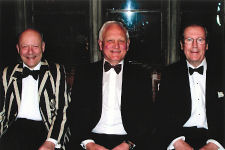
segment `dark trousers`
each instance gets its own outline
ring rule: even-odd
[[[1,137],[0,142],[0,149],[3,150],[36,150],[43,144],[46,139],[47,135],[47,131],[42,121],[36,121],[19,118],[9,127],[5,134]]]
[[[97,144],[104,146],[105,148],[112,149],[123,142],[126,138],[126,135],[120,135],[104,134],[100,134],[92,133],[92,138],[95,142]]]
[[[185,136],[185,142],[186,142],[191,146],[195,149],[193,150],[198,150],[205,145],[206,145],[206,143],[208,139],[208,130],[203,128],[191,127],[184,127],[182,131],[183,131],[183,135]]]

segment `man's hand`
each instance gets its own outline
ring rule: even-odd
[[[87,150],[109,150],[104,147],[95,143],[91,142],[87,144],[86,147]]]
[[[125,142],[121,143],[120,145],[118,145],[111,150],[129,150],[129,145],[126,143]]]
[[[209,142],[209,143],[202,147],[200,150],[218,150],[219,148],[217,145],[211,142]]]
[[[112,150],[129,150],[129,145],[126,143],[124,142],[119,145],[113,148]]]
[[[177,141],[173,144],[175,149],[176,150],[194,150],[190,145],[181,139]]]
[[[49,141],[45,141],[38,150],[55,150],[55,144]]]

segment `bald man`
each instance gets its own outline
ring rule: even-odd
[[[67,85],[65,81],[65,74],[64,67],[58,64],[49,63],[47,60],[43,59],[43,54],[45,50],[45,44],[39,31],[29,28],[22,32],[19,36],[18,43],[16,47],[22,61],[15,65],[6,67],[1,73],[2,76],[0,86],[1,97],[0,102],[0,147],[5,150],[54,150],[55,148],[64,149],[65,137],[67,134],[67,114],[68,100]]]

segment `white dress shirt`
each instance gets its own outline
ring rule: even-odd
[[[107,134],[126,135],[127,133],[123,126],[121,115],[121,99],[122,85],[123,65],[124,61],[122,61],[118,64],[121,64],[121,71],[118,75],[113,68],[106,72],[104,70],[104,66],[103,69],[102,90],[102,112],[100,120],[92,131],[94,133],[103,134]],[[81,145],[84,148],[86,148],[86,144],[90,142],[94,142],[93,140],[89,139],[82,142]],[[105,63],[105,58],[104,61]]]
[[[103,67],[103,71],[102,90],[102,101],[103,99],[102,108],[102,112],[100,120],[96,126],[92,131],[92,132],[102,134],[114,134],[123,135],[127,134],[124,128],[122,123],[121,112],[121,101],[122,81],[122,72],[123,67],[122,66],[121,71],[118,75],[112,67],[109,71],[105,72]],[[123,66],[123,62],[119,63]]]
[[[192,66],[187,60],[187,65],[188,69],[190,67],[194,69],[202,66],[204,67],[203,74],[199,74],[198,72],[194,72],[192,75],[188,74],[189,78],[190,89],[191,93],[191,105],[192,103],[191,110],[191,116],[183,126],[184,127],[190,127],[197,126],[197,128],[203,128],[208,129],[207,119],[206,114],[206,103],[205,99],[206,95],[206,79],[207,63],[205,58],[200,65],[196,67]],[[185,142],[185,138],[184,135],[173,140],[167,148],[167,150],[171,150],[174,149],[174,148],[173,144],[180,139],[184,140]],[[224,148],[216,141],[212,139],[209,139],[206,144],[209,142],[211,142],[215,144],[219,147],[219,150],[223,150]]]
[[[30,120],[41,121],[42,119],[39,108],[38,93],[38,80],[40,79],[35,80],[31,75],[27,76],[27,77],[22,79],[22,87],[21,102],[17,118],[25,118]],[[40,63],[32,70],[39,70],[41,65]],[[30,68],[24,64],[22,65],[30,69]]]
[[[42,121],[42,117],[41,116],[39,107],[39,103],[38,99],[39,99],[38,91],[38,87],[39,77],[36,81],[33,77],[33,76],[30,75],[25,78],[22,79],[22,87],[21,102],[17,118],[25,118],[29,120]],[[61,146],[55,139],[49,138],[45,141],[49,141],[55,144],[55,148],[60,148]],[[26,67],[30,69],[30,70],[40,70],[41,64],[40,62],[39,64],[32,69],[29,68],[27,65],[23,64],[23,67]]]
[[[191,76],[189,73],[189,83],[190,87],[192,104],[191,115],[187,122],[182,126],[184,127],[190,127],[197,126],[197,128],[203,128],[208,129],[207,119],[206,114],[206,103],[205,99],[206,93],[205,94],[206,84],[206,74],[207,66],[206,59],[204,59],[201,64],[197,67],[196,68],[203,66],[204,68],[203,75],[198,73],[199,72],[194,72]],[[187,60],[187,65],[188,69],[190,67],[194,69],[196,67],[193,67]]]

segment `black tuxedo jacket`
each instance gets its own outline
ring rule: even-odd
[[[69,101],[69,96],[67,93],[67,86],[65,78],[65,72],[64,67],[57,64],[48,63],[45,59],[41,63],[40,74],[38,84],[38,93],[39,97],[38,97],[41,116],[47,131],[49,132],[46,138],[52,138],[58,141],[59,144],[61,144],[63,149],[64,149],[65,140],[68,138],[67,117],[67,109]],[[0,92],[1,96],[0,103],[0,135],[4,134],[4,132],[7,132],[8,127],[13,124],[16,119],[20,107],[21,99],[22,86],[22,82],[23,62],[20,63],[13,66],[9,66],[4,69],[1,75]]]
[[[159,91],[156,101],[156,116],[158,131],[156,135],[159,142],[163,150],[176,138],[183,135],[181,134],[181,130],[183,126],[191,116],[191,96],[189,83],[188,70],[186,60],[182,60],[165,68],[162,73]],[[209,139],[214,139],[223,145],[223,135],[224,131],[223,122],[224,121],[223,114],[223,110],[224,98],[218,96],[218,92],[222,92],[220,84],[221,84],[221,78],[217,76],[220,75],[217,71],[212,69],[212,68],[207,61],[206,84],[206,111],[207,121],[208,125]]]
[[[145,140],[151,141],[148,139],[149,133],[152,129],[151,124],[152,98],[151,79],[151,75],[149,74],[139,66],[126,62],[124,63],[123,72],[121,102],[121,113],[123,125],[125,129],[128,134],[127,139],[133,142],[137,145],[137,149]],[[79,129],[76,131],[72,131],[72,136],[78,136],[78,143],[84,140],[91,138],[90,134],[93,128],[96,126],[100,119],[102,111],[102,87],[103,65],[103,61],[83,66],[77,69],[75,77],[74,86],[72,92],[72,102],[73,116],[71,117],[74,122],[72,126],[72,130]],[[79,135],[76,134],[79,133]]]

